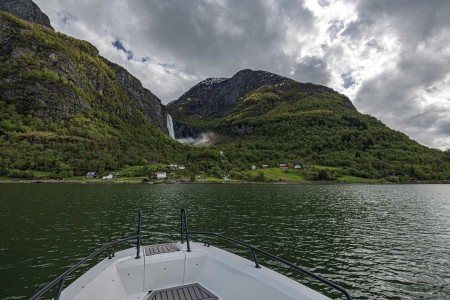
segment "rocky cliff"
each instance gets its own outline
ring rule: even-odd
[[[144,115],[150,121],[166,134],[168,134],[168,131],[166,121],[166,114],[163,110],[163,107],[160,99],[147,89],[143,87],[141,82],[122,67],[105,59],[106,63],[116,75],[116,79],[115,81],[128,98],[132,100],[134,106],[140,110]]]
[[[33,1],[29,0],[0,0],[0,10],[5,11],[20,18],[29,22],[39,24],[51,29],[53,29],[50,23],[50,21],[47,15],[43,13],[40,9]]]
[[[131,122],[137,121],[133,116],[135,111],[144,115],[146,119],[159,128],[162,132],[167,133],[165,117],[160,100],[148,90],[143,87],[139,80],[134,77],[123,68],[111,62],[100,56],[97,49],[87,42],[74,39],[49,29],[26,22],[3,11],[0,15],[0,58],[1,62],[0,95],[1,99],[7,101],[16,106],[19,113],[51,118],[56,121],[65,120],[76,114],[83,114],[92,110],[105,110]]]

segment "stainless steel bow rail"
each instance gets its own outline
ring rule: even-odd
[[[137,234],[129,237],[118,240],[108,243],[103,244],[103,246],[85,258],[81,260],[76,264],[72,267],[60,275],[52,281],[30,298],[30,300],[34,300],[39,298],[55,286],[58,285],[54,300],[58,300],[59,299],[65,283],[66,277],[71,274],[76,270],[82,265],[106,249],[116,245],[124,243],[134,239],[136,239],[136,259],[140,258],[141,235],[142,217],[142,213],[139,209],[138,225]],[[114,256],[114,252],[108,255],[110,259]]]
[[[346,290],[340,286],[326,279],[303,268],[304,267],[297,266],[279,257],[246,243],[236,239],[224,236],[223,235],[211,232],[205,232],[189,231],[187,221],[187,213],[186,209],[182,208],[181,211],[181,243],[184,243],[184,239],[183,234],[185,235],[187,246],[187,251],[190,252],[190,248],[189,235],[200,235],[217,237],[217,238],[229,241],[248,248],[251,252],[254,263],[256,268],[260,268],[260,266],[255,253],[259,253],[273,260],[277,261],[286,265],[317,280],[342,293],[348,300],[352,300],[352,298]],[[209,247],[209,243],[204,243],[207,244]]]

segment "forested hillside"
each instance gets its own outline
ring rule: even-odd
[[[185,100],[190,97],[191,101],[175,101],[168,107],[175,119],[180,137],[187,132],[198,134],[202,132],[213,132],[217,134],[213,144],[228,153],[228,159],[235,165],[244,165],[248,162],[257,165],[267,164],[273,166],[283,163],[294,164],[298,162],[308,166],[318,165],[327,167],[327,174],[321,173],[322,177],[330,179],[343,174],[366,178],[388,178],[401,181],[418,180],[444,180],[450,177],[450,153],[428,148],[410,139],[404,134],[389,128],[373,117],[359,113],[354,107],[348,98],[324,86],[296,82],[292,80],[286,80],[281,83],[267,84],[232,100],[233,105],[218,116],[203,114],[191,114],[192,103],[196,101],[195,97],[184,95]],[[318,179],[319,173],[309,170],[308,175],[311,179]],[[222,79],[221,84],[226,87],[227,82]],[[273,78],[277,75],[265,75]]]

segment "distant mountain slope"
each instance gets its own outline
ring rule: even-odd
[[[359,113],[348,98],[326,87],[308,83],[301,83],[267,72],[244,70],[227,80],[223,79],[207,88],[205,83],[200,83],[179,99],[168,105],[168,109],[173,117],[176,127],[177,138],[186,137],[190,134],[194,138],[205,132],[214,137],[213,144],[229,153],[238,162],[244,160],[256,164],[268,164],[274,166],[282,162],[303,162],[308,165],[317,165],[328,166],[343,174],[369,178],[403,177],[423,180],[434,179],[448,179],[450,175],[450,155],[441,151],[427,148],[410,139],[402,133],[390,129],[373,117]],[[224,91],[241,91],[232,94]],[[241,77],[241,72],[245,72],[247,76]]]

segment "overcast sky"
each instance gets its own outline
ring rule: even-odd
[[[360,112],[371,114],[392,128],[404,132],[422,144],[441,149],[450,148],[450,0],[350,0],[346,1],[324,0],[127,0],[34,0],[50,18],[52,25],[56,30],[90,42],[98,48],[103,56],[125,67],[165,103],[175,99],[196,83],[208,77],[229,77],[244,68],[270,71],[304,82],[311,82],[326,85],[349,97]]]

